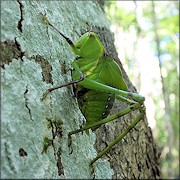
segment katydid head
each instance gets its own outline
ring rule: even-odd
[[[84,34],[83,34],[80,39],[76,42],[75,47],[76,48],[78,49],[78,54],[77,51],[75,53],[81,57],[83,57],[89,59],[97,59],[99,58],[104,54],[105,50],[105,49],[99,38],[96,33],[92,32],[88,32]]]

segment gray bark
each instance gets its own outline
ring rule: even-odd
[[[72,95],[72,91],[71,87],[60,89],[51,93],[47,98],[42,101],[43,94],[48,88],[71,81],[71,76],[68,70],[75,56],[71,51],[68,45],[57,32],[45,25],[42,20],[40,13],[46,14],[47,18],[66,35],[75,42],[79,37],[76,31],[80,34],[88,30],[89,26],[92,26],[94,31],[98,33],[109,54],[117,59],[117,54],[114,47],[112,35],[109,29],[109,23],[103,12],[96,2],[90,1],[32,1],[2,1],[1,8],[1,39],[2,65],[1,72],[2,84],[1,139],[1,174],[2,178],[57,178],[76,179],[78,178],[89,179],[93,178],[90,172],[89,162],[96,156],[96,149],[100,149],[104,147],[112,141],[132,120],[138,112],[134,112],[124,117],[119,121],[113,122],[105,125],[96,130],[96,134],[91,131],[89,136],[84,133],[73,135],[72,142],[72,147],[73,151],[70,155],[67,136],[68,132],[79,128],[85,120],[78,107],[76,99]],[[97,161],[94,165],[95,169],[95,178],[111,179],[112,178],[158,178],[158,165],[159,159],[158,152],[146,119],[144,119],[139,124],[123,141],[119,143],[105,156]],[[124,77],[128,85],[130,90],[135,90],[129,80],[122,68]],[[116,103],[113,111],[117,111],[126,105]],[[96,148],[94,146],[96,141]]]

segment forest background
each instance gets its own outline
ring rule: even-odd
[[[115,43],[119,57],[127,73],[140,94],[144,95],[147,98],[145,103],[146,107],[148,121],[153,131],[153,135],[161,151],[161,164],[162,178],[175,178],[179,177],[179,1],[105,1],[105,9],[111,24],[111,29],[115,36]]]

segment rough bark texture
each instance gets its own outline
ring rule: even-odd
[[[67,43],[60,37],[58,33],[45,25],[42,20],[40,13],[46,14],[49,20],[75,42],[79,38],[77,32],[80,34],[88,29],[88,25],[92,26],[94,31],[98,33],[109,54],[117,59],[117,54],[114,47],[112,35],[109,30],[109,24],[103,12],[96,2],[89,1],[7,1],[2,1],[1,16],[1,52],[2,62],[1,66],[2,90],[2,99],[1,154],[1,174],[2,178],[58,178],[75,179],[79,178],[88,179],[93,178],[90,172],[89,164],[91,159],[97,155],[94,146],[96,140],[96,149],[101,149],[118,136],[138,113],[134,112],[116,121],[103,126],[96,130],[96,136],[92,131],[89,136],[84,133],[73,135],[72,142],[72,154],[68,146],[67,136],[68,132],[77,129],[83,123],[84,119],[78,107],[75,99],[72,95],[71,87],[66,88],[62,88],[52,93],[44,100],[41,99],[46,89],[50,87],[62,84],[71,80],[70,72],[68,70],[75,56],[71,51]],[[95,178],[111,179],[124,178],[132,179],[133,178],[158,178],[159,171],[158,168],[159,159],[158,152],[146,119],[143,119],[138,125],[123,141],[118,143],[109,153],[94,164],[95,170]],[[117,102],[114,107],[114,112],[127,106]],[[124,71],[123,73],[130,90],[135,90]]]

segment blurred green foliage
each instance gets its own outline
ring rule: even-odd
[[[115,33],[119,31],[119,27],[123,32],[127,42],[131,41],[132,47],[124,47],[119,51],[124,51],[125,64],[129,66],[126,70],[132,81],[134,77],[134,71],[138,70],[137,68],[132,69],[137,66],[141,66],[141,64],[137,64],[131,59],[135,57],[136,47],[139,37],[144,36],[148,40],[149,46],[152,50],[154,58],[156,61],[160,60],[160,66],[163,77],[163,81],[160,80],[160,76],[153,80],[154,84],[152,86],[152,90],[160,81],[162,86],[164,86],[165,98],[167,98],[168,114],[169,118],[166,123],[165,116],[166,112],[164,106],[163,92],[157,92],[157,95],[153,94],[152,98],[155,105],[155,113],[154,118],[156,122],[156,126],[152,130],[156,132],[154,136],[158,145],[162,148],[161,163],[162,161],[162,178],[172,178],[179,177],[179,68],[179,1],[154,1],[155,13],[153,13],[152,1],[105,1],[105,10]],[[156,36],[154,26],[154,15],[157,23],[157,32],[159,40],[159,44],[157,44]],[[135,39],[132,39],[132,28],[135,32]],[[172,132],[168,132],[169,124],[172,128]],[[159,59],[158,54],[157,46],[159,46],[160,50]],[[136,87],[142,83],[138,82]],[[129,34],[129,39],[126,38]],[[153,73],[153,68],[151,72]]]

